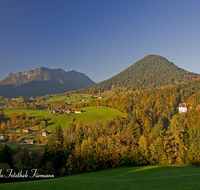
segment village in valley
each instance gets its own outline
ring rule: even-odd
[[[77,114],[82,114],[84,109],[79,107],[89,106],[89,103],[93,100],[106,100],[106,97],[103,98],[102,96],[90,97],[80,95],[60,96],[54,96],[52,97],[48,95],[47,97],[33,98],[28,99],[21,97],[9,99],[7,98],[2,98],[0,103],[2,107],[1,108],[1,118],[5,117],[5,114],[9,113],[11,115],[7,115],[7,119],[2,120],[0,130],[0,144],[9,143],[10,146],[12,143],[22,145],[28,144],[32,144],[45,145],[48,136],[53,131],[48,129],[51,123],[49,118],[56,118],[61,117],[65,125],[61,124],[63,128],[66,124],[76,119],[72,119]],[[41,112],[46,114],[42,115],[42,113],[39,118],[33,115]],[[99,105],[95,107],[97,107],[106,108],[108,107],[104,105]],[[73,109],[74,107],[80,109]],[[66,122],[63,120],[68,120]],[[50,127],[52,129],[55,127]]]

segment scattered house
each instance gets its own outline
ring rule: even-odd
[[[5,135],[0,135],[0,140],[4,140],[5,139]]]
[[[8,139],[9,141],[10,137],[11,136],[1,135],[0,135],[0,140],[4,140]]]
[[[52,113],[55,114],[59,112],[58,110],[53,110]]]
[[[82,101],[87,101],[83,99]]]
[[[19,133],[21,132],[21,129],[17,129],[16,132]]]
[[[102,99],[104,97],[99,96],[101,97],[98,97],[98,99]]]
[[[28,128],[23,128],[22,131],[23,132],[29,133],[31,130]]]
[[[180,103],[178,109],[179,109],[179,113],[184,113],[188,111],[188,109],[186,103]]]
[[[82,110],[75,110],[75,113],[82,113]]]
[[[72,112],[72,110],[71,109],[67,109],[64,113],[71,114]]]
[[[24,143],[29,144],[34,144],[35,140],[33,139],[24,139]]]
[[[42,132],[42,136],[47,136],[52,133],[49,131],[43,130]]]

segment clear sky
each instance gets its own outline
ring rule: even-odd
[[[50,68],[61,68],[66,71],[73,70],[84,73],[96,82],[100,82],[117,74],[145,56],[149,54],[155,54],[163,56],[178,66],[191,72],[200,73],[200,1],[198,0],[0,0],[0,80],[6,77],[10,72],[15,73],[35,69],[42,66]]]

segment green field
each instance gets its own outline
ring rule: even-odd
[[[61,101],[68,102],[81,103],[81,100],[86,100],[84,101],[88,100],[91,101],[91,100],[98,99],[96,96],[94,99],[94,97],[86,95],[72,95],[69,97],[64,96],[58,97],[52,97],[45,100],[45,102],[54,101]],[[107,99],[107,97],[103,97],[102,99],[99,100],[106,99]],[[77,101],[79,102],[74,102]]]
[[[88,97],[82,96],[83,97],[79,96],[71,95],[71,97],[61,96],[63,97],[52,97],[45,100],[45,102],[53,101],[57,101],[72,102],[72,101],[75,102],[73,101],[86,100],[90,100],[95,99],[90,96],[86,96]],[[71,98],[72,96],[76,98]]]
[[[14,190],[41,190],[52,190],[56,189],[63,190],[134,190],[196,190],[200,188],[200,168],[190,167],[170,167],[148,166],[143,166],[141,167],[133,167],[121,168],[103,171],[93,173],[83,174],[77,175],[54,179],[41,180],[37,181],[21,182],[14,183],[0,184],[0,189],[3,190],[11,189]]]
[[[13,100],[19,103],[23,102],[22,101],[22,99],[20,98],[17,98],[13,99]]]
[[[84,107],[86,108],[81,108],[83,112],[79,114],[71,113],[73,114],[67,115],[69,114],[63,115],[64,114],[53,115],[50,110],[28,110],[16,109],[16,110],[12,108],[13,109],[8,109],[4,110],[4,113],[7,118],[12,112],[15,112],[20,114],[23,112],[25,112],[27,116],[32,117],[44,117],[48,122],[49,123],[48,130],[52,131],[56,125],[62,125],[60,126],[64,128],[68,124],[72,121],[72,118],[76,124],[78,122],[87,124],[91,124],[95,121],[98,121],[105,122],[105,121],[113,119],[115,117],[120,116],[124,117],[126,115],[121,112],[115,109],[102,107]]]
[[[12,148],[14,149],[18,148],[18,147],[23,149],[25,147],[30,150],[32,151],[36,149],[39,149],[43,151],[44,149],[44,145],[38,145],[32,144],[34,145],[30,144],[25,144],[11,143],[7,142],[4,144],[6,144]],[[0,144],[0,147],[4,145],[2,144]]]

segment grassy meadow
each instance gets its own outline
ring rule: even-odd
[[[78,114],[74,113],[70,114],[71,115],[65,114],[52,115],[50,110],[40,110],[20,109],[15,109],[13,108],[4,110],[5,117],[9,117],[9,115],[13,112],[19,113],[20,114],[24,111],[28,117],[39,117],[37,118],[43,117],[48,121],[49,127],[48,125],[48,130],[52,131],[56,125],[60,125],[63,128],[73,120],[74,120],[75,123],[81,122],[79,123],[91,124],[95,121],[99,121],[104,122],[112,119],[115,117],[120,116],[124,117],[126,115],[125,114],[115,109],[102,107],[84,107],[86,108],[81,108],[83,112]]]
[[[22,99],[20,98],[13,98],[13,100],[19,103],[23,102],[22,101]]]
[[[139,190],[195,190],[199,189],[200,185],[200,168],[190,167],[177,167],[173,166],[171,167],[149,166],[143,166],[139,167],[130,167],[107,170],[91,173],[77,175],[54,179],[48,179],[35,181],[0,184],[0,189],[3,190],[11,189],[14,190],[41,190],[50,190],[54,189],[65,190],[65,189],[70,190],[118,190],[130,190],[134,189]]]
[[[94,99],[97,99],[97,97],[95,98],[91,96],[81,95],[75,95],[73,94],[69,97],[64,96],[58,97],[52,97],[45,100],[45,102],[54,101],[58,101],[69,102],[73,102],[82,100],[86,100],[84,101],[88,100],[90,101]],[[103,99],[107,99],[107,97],[103,97],[105,98],[101,98]],[[80,103],[79,101],[78,103]]]

